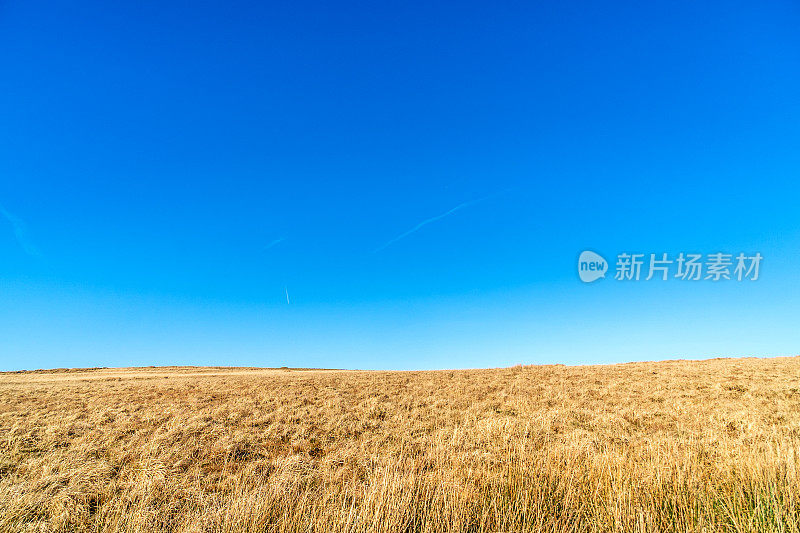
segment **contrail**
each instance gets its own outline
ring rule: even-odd
[[[265,251],[270,249],[282,242],[287,238],[285,237],[281,237],[277,239],[275,239],[266,245],[263,250]]]
[[[285,287],[285,291],[286,297],[287,305],[291,305],[288,293],[288,288]]]
[[[473,200],[462,203],[441,214],[435,216],[424,220],[405,232],[388,241],[374,250],[373,253],[376,253],[384,249],[394,243],[416,232],[426,225],[446,217],[460,210],[484,201],[510,190],[511,189],[504,189],[504,190]]]
[[[33,256],[40,257],[41,253],[37,246],[31,240],[28,235],[27,227],[23,220],[10,213],[1,206],[0,207],[0,212],[11,224],[16,239],[25,252]]]

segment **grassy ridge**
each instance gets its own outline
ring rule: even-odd
[[[590,367],[537,366],[492,370],[421,372],[371,372],[174,368],[0,375],[0,531],[526,531],[800,531],[800,358],[662,362]]]

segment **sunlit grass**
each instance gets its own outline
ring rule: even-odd
[[[664,362],[592,367],[537,366],[490,370],[423,372],[368,372],[177,368],[0,374],[0,531],[8,531],[616,531],[800,531],[800,358]]]

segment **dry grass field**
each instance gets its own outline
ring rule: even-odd
[[[800,358],[663,362],[587,367],[537,366],[487,370],[419,372],[380,372],[191,368],[108,369],[0,374],[0,531],[301,531],[305,532],[494,531],[800,531]]]

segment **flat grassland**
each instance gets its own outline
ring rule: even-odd
[[[197,368],[104,369],[0,374],[0,531],[376,531],[626,531],[800,531],[800,357],[642,363],[607,366],[522,366],[504,369],[421,372],[390,372]]]

